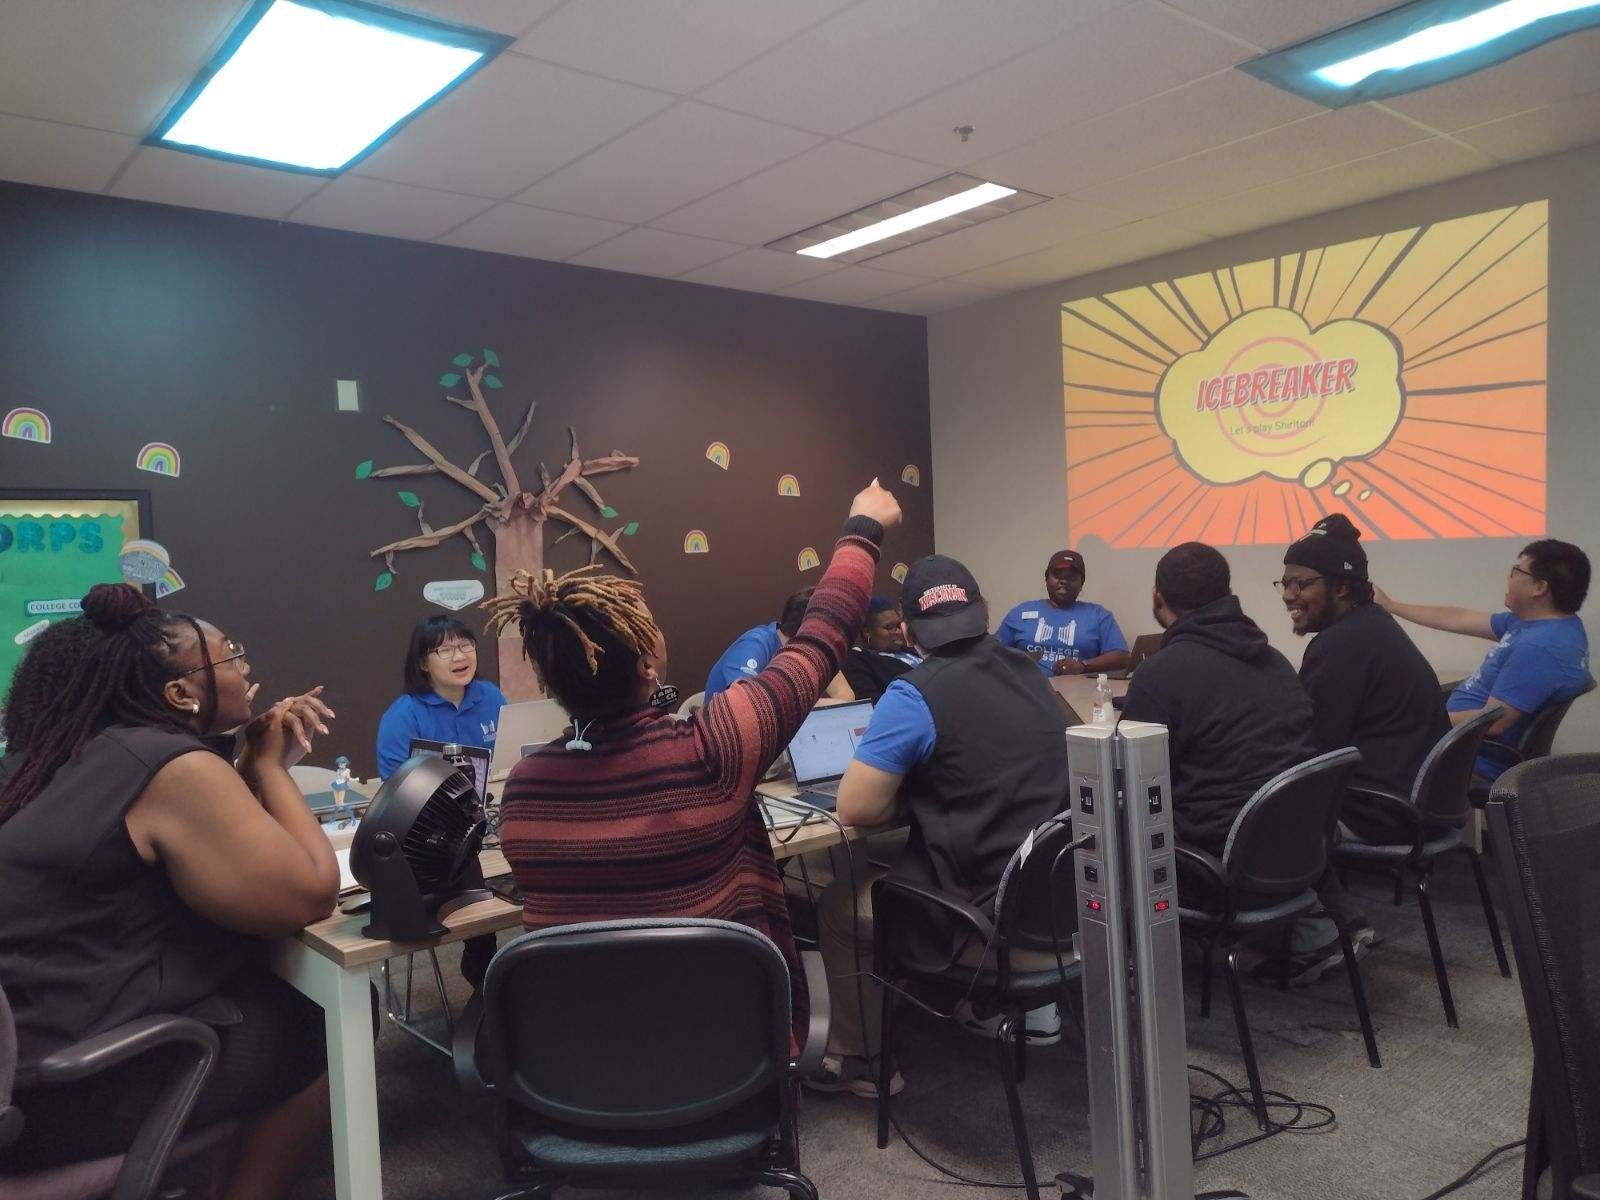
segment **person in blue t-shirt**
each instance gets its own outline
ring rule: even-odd
[[[751,678],[763,671],[780,649],[797,634],[815,589],[808,587],[788,596],[779,621],[755,627],[740,635],[723,653],[712,667],[705,687],[704,698],[707,702],[739,679]],[[853,699],[841,674],[831,681],[824,694],[829,698]]]
[[[1047,675],[1083,674],[1125,669],[1129,661],[1128,645],[1113,615],[1101,605],[1078,600],[1086,578],[1085,562],[1078,552],[1063,549],[1050,557],[1045,570],[1046,597],[1017,605],[1005,617],[995,635],[1002,644],[1026,652]]]
[[[1496,705],[1506,713],[1490,727],[1489,736],[1514,746],[1521,741],[1538,710],[1580,694],[1590,683],[1587,635],[1578,613],[1587,593],[1591,573],[1589,559],[1579,547],[1556,539],[1542,539],[1526,546],[1509,572],[1504,599],[1506,611],[1491,614],[1458,607],[1410,604],[1393,600],[1378,588],[1376,599],[1393,615],[1434,629],[1471,635],[1497,641],[1475,673],[1453,691],[1446,704],[1452,724],[1459,724]],[[1492,781],[1510,765],[1487,747],[1476,762],[1476,773]]]
[[[378,775],[385,780],[409,757],[413,737],[493,749],[500,711],[507,699],[494,683],[478,678],[477,636],[464,624],[451,616],[435,615],[421,620],[414,629],[404,663],[404,693],[390,705],[380,720],[377,738]]]

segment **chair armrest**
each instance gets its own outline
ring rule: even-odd
[[[1341,806],[1342,813],[1346,804],[1353,800],[1370,811],[1396,821],[1413,830],[1420,828],[1420,820],[1416,809],[1408,799],[1382,790],[1362,787],[1347,787]]]
[[[1180,866],[1191,868],[1201,876],[1203,882],[1221,892],[1226,892],[1228,886],[1225,870],[1220,860],[1210,853],[1182,843],[1174,843],[1174,851],[1175,857]]]
[[[881,907],[876,902],[877,895],[881,892],[891,892],[920,903],[925,907],[940,910],[964,923],[987,944],[991,944],[995,937],[993,922],[988,916],[966,901],[941,891],[921,887],[885,876],[873,884],[875,915],[881,912]]]
[[[195,1019],[174,1015],[153,1015],[140,1018],[68,1046],[48,1056],[39,1063],[37,1075],[40,1085],[49,1085],[78,1081],[129,1060],[159,1046],[181,1043],[192,1045],[203,1057],[214,1059],[220,1048],[219,1038],[212,1028]]]
[[[475,990],[455,1020],[451,1048],[452,1063],[457,1082],[462,1091],[469,1095],[487,1095],[493,1093],[493,1086],[482,1074],[478,1060],[478,1050],[484,1015],[481,991]]]
[[[1600,1174],[1590,1174],[1572,1180],[1569,1190],[1570,1200],[1600,1200]]]
[[[803,1078],[814,1073],[820,1068],[827,1046],[831,1021],[831,1002],[825,965],[820,952],[806,951],[801,954],[810,1001],[810,1013],[806,1041],[794,1066],[795,1073]]]
[[[1520,748],[1510,743],[1500,739],[1486,736],[1480,744],[1480,752],[1491,751],[1497,758],[1503,757],[1508,764],[1512,765],[1525,761],[1525,756]]]

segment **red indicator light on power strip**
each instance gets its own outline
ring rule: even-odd
[[[1161,899],[1154,902],[1154,911],[1158,913],[1166,912],[1170,906],[1169,900]]]

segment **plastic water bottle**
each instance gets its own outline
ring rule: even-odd
[[[1111,691],[1107,675],[1103,673],[1097,676],[1091,722],[1094,726],[1109,726],[1114,724],[1114,709]]]
[[[342,826],[346,818],[346,804],[351,775],[349,758],[340,755],[336,760],[334,773],[330,786],[334,807],[334,817],[336,825]]]

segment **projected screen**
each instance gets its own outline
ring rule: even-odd
[[[1332,510],[1346,511],[1368,539],[1429,539],[1540,535],[1545,532],[1547,202],[1540,201],[1070,302],[1062,310],[1069,531],[1075,545],[1092,536],[1112,547],[1163,547],[1194,539],[1217,545],[1285,544]]]

